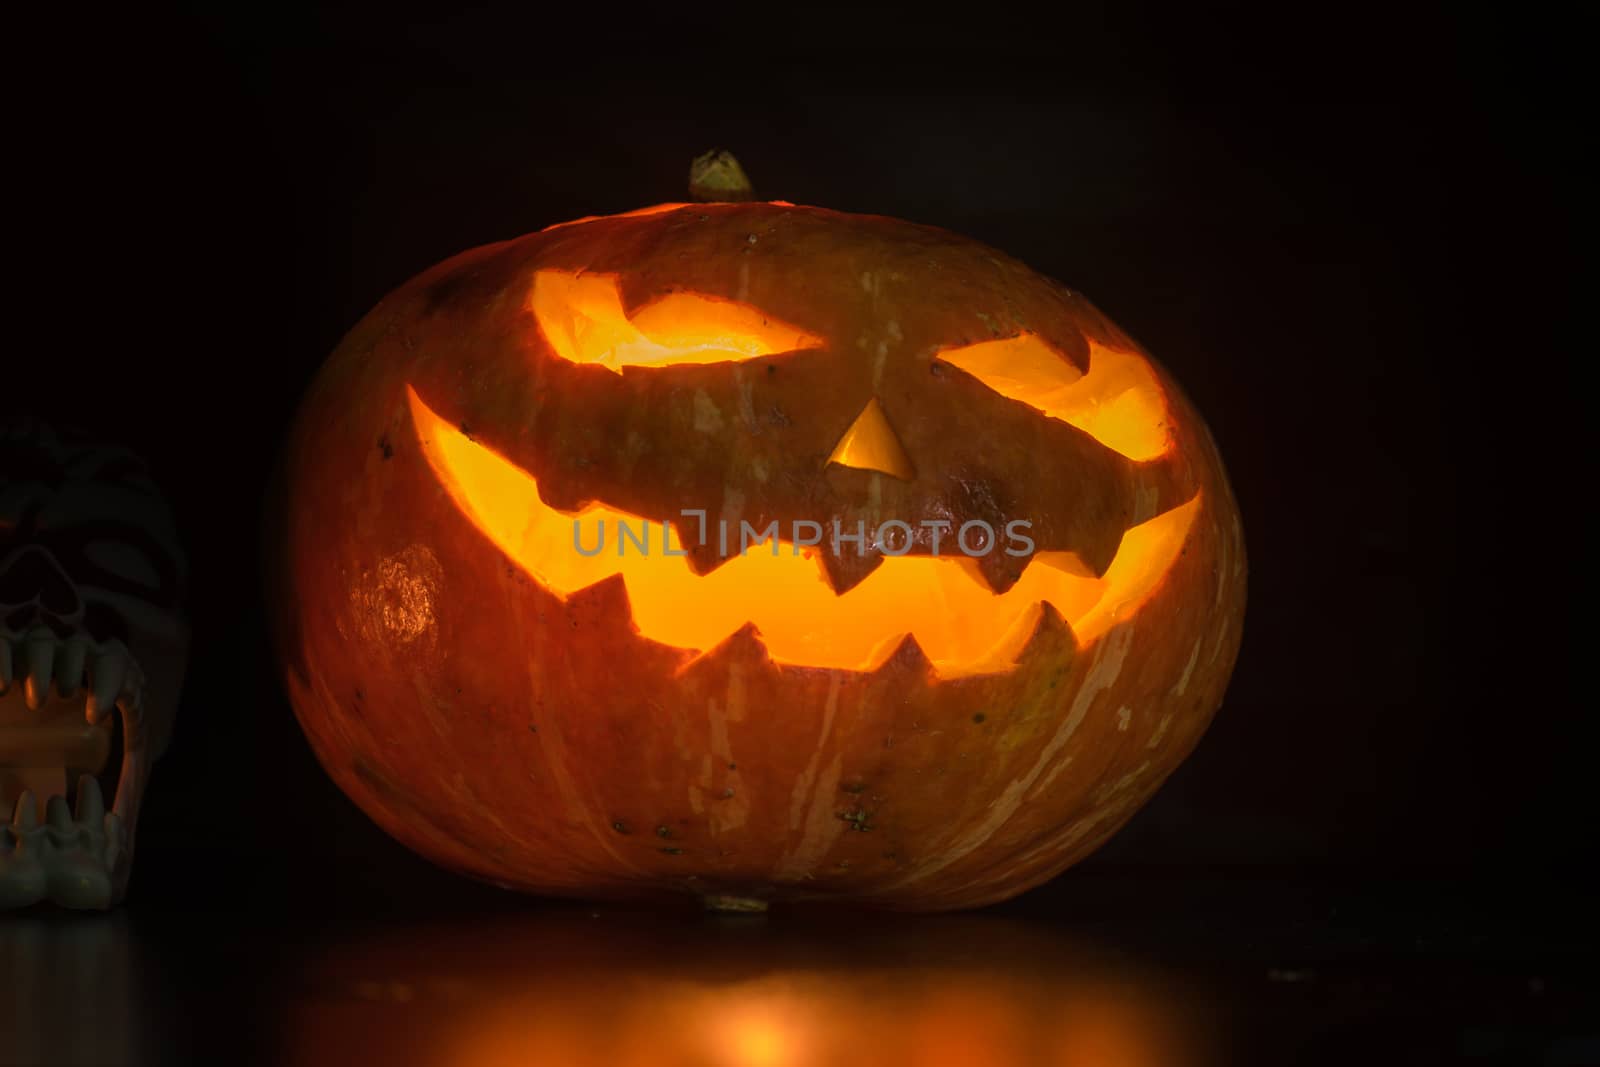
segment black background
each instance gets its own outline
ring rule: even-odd
[[[1044,916],[1070,907],[1073,878],[1132,878],[1169,904],[1202,880],[1278,877],[1336,885],[1425,880],[1490,899],[1574,886],[1594,848],[1589,696],[1575,685],[1578,644],[1570,618],[1590,492],[1578,364],[1576,190],[1580,130],[1566,28],[1522,9],[1512,18],[1424,4],[1373,12],[1341,7],[1057,9],[1053,14],[741,10],[403,15],[223,5],[43,31],[10,141],[30,193],[12,200],[14,256],[39,293],[14,307],[2,406],[96,427],[146,453],[175,506],[191,560],[194,655],[174,741],[149,790],[130,908],[238,906],[257,916],[310,914],[347,904],[377,911],[419,901],[485,908],[501,895],[435,871],[378,832],[322,775],[294,722],[274,671],[259,583],[265,486],[298,396],[341,335],[386,292],[451,253],[567,219],[681,198],[690,157],[714,145],[735,150],[763,195],[932,223],[988,242],[1084,292],[1171,368],[1213,428],[1244,514],[1251,583],[1244,646],[1224,707],[1194,755],[1125,831],[1077,870],[1019,905]]]

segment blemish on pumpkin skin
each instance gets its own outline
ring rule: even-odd
[[[350,597],[358,619],[362,620],[363,637],[379,646],[392,642],[405,646],[424,638],[423,645],[431,645],[436,635],[435,603],[444,570],[427,546],[412,545],[400,553],[381,559],[375,569],[363,573],[350,590]]]
[[[1136,524],[1144,522],[1157,516],[1160,505],[1160,489],[1154,486],[1139,487],[1135,492],[1134,511],[1131,521]]]
[[[625,821],[619,819],[612,822],[611,827],[615,832],[626,835],[632,832]]]
[[[693,408],[693,427],[699,433],[710,435],[719,433],[723,430],[725,423],[721,412],[704,389],[696,389],[692,400]]]
[[[1139,784],[1144,774],[1150,768],[1150,761],[1146,760],[1115,782],[1103,787],[1097,791],[1097,803],[1107,801],[1119,794]]]
[[[889,349],[888,341],[879,341],[876,348],[872,372],[872,383],[874,391],[878,390],[881,386],[884,371],[886,366]]]
[[[778,877],[793,877],[810,870],[837,838],[836,825],[831,817],[835,792],[842,775],[843,754],[836,754],[825,768],[820,764],[837,713],[843,677],[834,671],[824,706],[816,745],[806,767],[797,778],[790,798],[789,827],[802,832],[800,840],[781,857],[777,866]]]
[[[871,821],[872,814],[863,810],[858,809],[847,812],[838,812],[836,818],[848,824],[849,831],[862,832],[869,832],[876,829]]]
[[[1197,639],[1178,682],[1173,692],[1176,695],[1182,695],[1186,689],[1198,660],[1202,641]]]
[[[1218,546],[1219,560],[1213,565],[1212,572],[1216,580],[1216,587],[1214,601],[1214,607],[1220,608],[1226,584],[1225,579],[1232,540],[1213,529]]]
[[[1117,728],[1119,732],[1126,732],[1130,726],[1131,720],[1131,708],[1124,706],[1117,711]]]
[[[1072,754],[1064,751],[1099,696],[1115,684],[1130,651],[1133,635],[1132,627],[1115,627],[1094,646],[1093,656],[1081,681],[1066,715],[1047,742],[1039,749],[1039,758],[1029,770],[1015,780],[990,804],[988,816],[969,833],[946,846],[937,859],[897,885],[908,885],[925,879],[964,857],[998,832],[1022,806],[1029,795],[1038,795],[1072,762]]]
[[[1157,728],[1146,747],[1153,749],[1159,746],[1163,739],[1170,725],[1173,714],[1169,713],[1162,716],[1158,723]]]
[[[1208,656],[1208,663],[1214,663],[1221,652],[1225,642],[1226,632],[1226,628],[1218,628],[1215,638],[1213,642],[1211,651]]]
[[[741,369],[735,371],[734,379],[737,389],[740,420],[751,433],[759,433],[761,429],[760,422],[755,412],[753,400],[753,386],[748,374]]]
[[[729,530],[738,531],[740,521],[744,515],[745,494],[737,489],[729,487],[724,489],[723,503],[719,516]],[[736,548],[736,537],[730,541],[730,545]]]

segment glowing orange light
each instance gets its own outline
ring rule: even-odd
[[[776,320],[749,306],[692,293],[671,293],[629,314],[623,309],[617,276],[552,270],[537,271],[529,303],[542,333],[557,357],[571,362],[598,364],[620,374],[622,367],[717,363],[818,347],[821,339]]]
[[[613,219],[630,218],[654,215],[673,211],[693,205],[681,202],[669,202],[605,216],[594,215],[581,217],[552,224],[539,232],[547,232],[592,222]]]
[[[882,472],[904,480],[914,478],[914,469],[877,400],[872,398],[838,443],[829,458],[829,462],[851,467]]]
[[[609,215],[595,215],[585,216],[552,224],[543,228],[540,232],[547,232],[592,222],[657,215],[691,207],[700,210],[706,205],[684,202],[669,202]],[[782,200],[765,201],[770,206],[791,208],[796,206],[793,202]]]
[[[973,376],[989,388],[1087,432],[1106,447],[1140,462],[1164,455],[1172,446],[1164,394],[1147,361],[1136,353],[1118,351],[1089,340],[1089,370],[1086,374],[1036,335],[1025,332],[1019,336],[941,351],[937,358]]]
[[[1135,611],[1156,589],[1181,550],[1199,508],[1198,497],[1126,532],[1118,553],[1102,578],[1089,577],[1076,555],[1066,552],[1038,552],[1014,587],[998,595],[973,577],[970,558],[959,555],[890,557],[862,582],[840,596],[826,582],[819,564],[789,542],[755,546],[705,576],[695,576],[682,556],[683,544],[675,527],[664,540],[663,526],[596,503],[572,514],[544,504],[533,476],[448,425],[408,389],[413,422],[429,464],[459,509],[501,550],[554,595],[564,598],[613,575],[623,575],[638,632],[656,642],[693,650],[710,649],[749,622],[754,624],[771,656],[779,663],[857,670],[870,669],[911,633],[943,677],[1009,670],[1037,624],[1043,602],[1055,606],[1085,646]],[[618,524],[625,524],[645,545],[645,552],[618,537]],[[591,550],[604,539],[604,549],[593,556],[578,552],[576,544]]]
[[[1027,982],[1015,975],[934,970],[923,977],[874,971],[826,974],[794,969],[731,987],[652,977],[639,981],[645,996],[614,1002],[614,985],[582,978],[505,997],[453,1028],[456,1037],[438,1062],[455,1067],[508,1067],[529,1064],[560,1064],[564,1067],[675,1067],[692,1063],[706,1067],[880,1067],[892,1064],[946,1067],[1191,1067],[1197,1060],[1192,1039],[1175,1021],[1173,1011],[1146,990],[1119,991],[1108,985],[1048,976]],[[360,1028],[345,1026],[339,1032],[295,1035],[308,1047],[340,1042]]]
[[[778,1020],[746,1014],[734,1022],[726,1036],[730,1067],[785,1067],[794,1062],[790,1055],[791,1042]]]

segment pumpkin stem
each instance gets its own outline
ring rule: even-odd
[[[692,200],[699,202],[745,202],[756,198],[750,181],[736,158],[728,150],[714,149],[692,160],[689,179],[689,193]]]
[[[768,902],[758,898],[729,894],[709,894],[701,899],[707,911],[727,913],[765,913],[768,909]]]

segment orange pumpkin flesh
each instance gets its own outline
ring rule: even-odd
[[[288,451],[280,631],[292,704],[319,758],[341,788],[393,836],[444,866],[503,885],[564,895],[621,896],[677,891],[744,901],[824,897],[929,911],[1000,901],[1057,874],[1113,834],[1192,748],[1219,703],[1238,648],[1244,597],[1244,554],[1236,509],[1208,431],[1165,372],[1082,298],[983,245],[925,226],[778,203],[674,205],[564,225],[452,258],[388,296],[340,345],[308,395]],[[1024,519],[1031,552],[951,552],[958,529],[981,519],[995,534]],[[902,521],[911,537],[872,539],[887,520]],[[821,543],[802,547],[799,524],[816,524]],[[949,522],[937,553],[927,521]],[[833,523],[867,541],[834,543]]]

